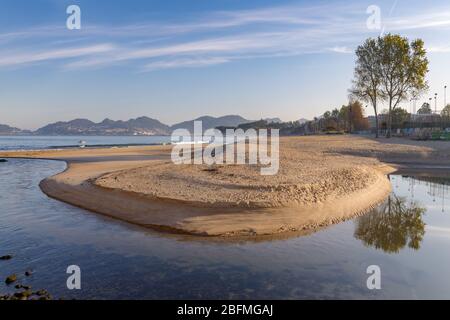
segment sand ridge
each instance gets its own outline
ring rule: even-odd
[[[377,140],[354,136],[316,136],[312,137],[283,137],[280,142],[280,172],[275,176],[260,176],[258,166],[238,165],[232,166],[175,165],[170,162],[170,147],[162,146],[103,149],[0,153],[2,157],[23,157],[60,159],[68,162],[67,171],[41,181],[41,189],[51,197],[112,217],[143,226],[171,232],[208,236],[220,236],[224,237],[268,235],[314,229],[344,220],[365,212],[384,200],[391,190],[386,174],[395,171],[393,162],[437,163],[448,164],[450,149],[447,142],[435,144],[410,142],[403,139]]]

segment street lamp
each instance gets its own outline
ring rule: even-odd
[[[439,94],[435,93],[435,98],[434,96],[435,102],[435,114],[437,114],[437,95]]]
[[[445,85],[444,88],[444,108],[445,108],[447,104],[446,103],[446,93],[447,85]]]

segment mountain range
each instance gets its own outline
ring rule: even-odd
[[[58,122],[47,125],[35,131],[35,134],[40,135],[167,135],[171,128],[157,120],[146,117],[135,118],[127,121],[106,119],[101,122],[96,123],[86,119],[77,119],[66,122]]]
[[[117,136],[121,135],[125,136],[130,135],[170,135],[172,131],[179,128],[183,128],[193,132],[194,125],[194,121],[202,121],[203,130],[221,126],[232,127],[236,127],[241,124],[253,122],[237,115],[228,115],[220,117],[203,116],[196,119],[175,124],[171,126],[164,124],[157,120],[147,117],[141,117],[127,121],[106,119],[98,123],[85,119],[76,119],[65,122],[61,121],[47,125],[34,131],[23,130],[5,125],[0,125],[0,135],[22,135],[26,134],[41,135],[108,135]]]
[[[27,134],[31,134],[31,131],[24,130],[6,125],[2,124],[0,124],[0,135],[8,135]]]

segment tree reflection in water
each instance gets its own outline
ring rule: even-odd
[[[406,246],[415,250],[418,250],[425,234],[425,224],[422,219],[422,215],[427,211],[424,207],[420,207],[417,203],[407,203],[406,199],[391,195],[384,204],[380,206],[371,213],[367,214],[356,219],[356,223],[354,236],[368,246],[383,250],[388,253],[397,253]]]

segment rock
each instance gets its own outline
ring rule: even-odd
[[[38,296],[38,300],[51,300],[52,298],[52,297],[47,290],[42,289],[32,293],[34,295]]]
[[[5,281],[6,284],[10,284],[16,281],[17,280],[17,276],[15,274],[11,274],[13,275],[8,276]]]
[[[0,163],[3,163],[8,162],[6,159],[0,159]]]
[[[26,271],[25,272],[25,276],[30,276],[34,273],[33,272],[32,270],[28,270]]]
[[[26,299],[33,294],[32,293],[30,290],[25,290],[25,291],[14,293],[14,296],[19,299]]]
[[[5,256],[0,256],[0,260],[8,260],[12,259],[12,255],[3,255]]]
[[[46,291],[47,290],[42,289],[40,290],[39,290],[33,293],[36,295],[41,296],[45,296],[50,294]]]
[[[14,288],[19,289],[30,290],[31,288],[31,286],[27,285],[18,284],[14,286],[16,287]]]

